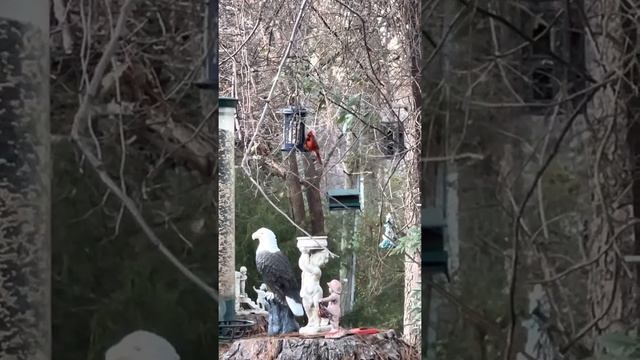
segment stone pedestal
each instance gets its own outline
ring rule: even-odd
[[[327,245],[327,236],[316,236],[312,237],[297,237],[297,246],[301,253],[298,264],[302,272],[301,290],[300,294],[308,321],[306,326],[300,328],[299,333],[305,335],[314,335],[326,333],[332,329],[328,324],[322,322],[319,313],[319,302],[323,297],[323,291],[320,282],[322,272],[321,268],[328,262],[330,254],[326,249]]]

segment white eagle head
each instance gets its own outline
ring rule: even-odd
[[[258,246],[257,251],[263,251],[276,252],[281,250],[278,248],[276,236],[270,229],[264,227],[259,229],[252,234],[252,239],[260,241]]]

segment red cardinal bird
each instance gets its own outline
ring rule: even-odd
[[[306,139],[304,144],[304,148],[305,150],[314,152],[316,154],[318,162],[322,165],[321,157],[320,156],[319,151],[319,147],[315,137],[314,131],[312,130],[308,133],[307,134]]]

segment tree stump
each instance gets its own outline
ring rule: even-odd
[[[266,314],[236,314],[236,320],[249,320],[255,322],[254,327],[245,335],[250,336],[265,335],[267,332],[268,323]]]
[[[322,337],[302,337],[298,334],[269,337],[265,336],[241,339],[232,344],[223,356],[223,360],[240,360],[249,359],[272,360],[297,360],[302,359],[325,360],[338,360],[342,359],[359,360],[419,360],[419,353],[397,336],[394,331],[391,330],[372,335],[350,335],[337,339],[326,339]]]

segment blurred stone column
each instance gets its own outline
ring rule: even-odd
[[[0,3],[0,359],[27,360],[48,360],[51,356],[51,307],[50,188],[51,174],[49,116],[49,0],[2,1]]]

